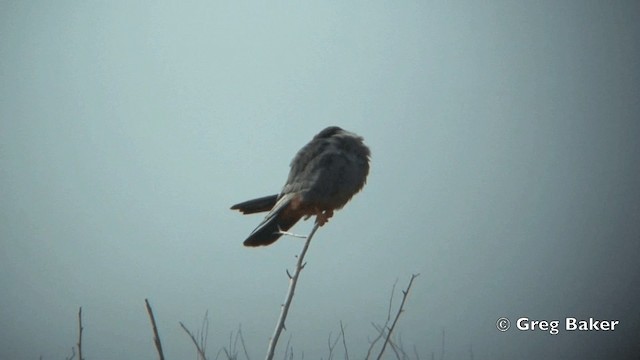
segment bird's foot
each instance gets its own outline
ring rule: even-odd
[[[318,226],[322,226],[328,222],[329,220],[333,215],[333,210],[327,210],[323,211],[318,211],[318,212],[316,216],[316,222],[320,225]]]

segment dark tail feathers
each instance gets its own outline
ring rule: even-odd
[[[276,203],[279,194],[272,195],[263,197],[250,200],[240,203],[236,204],[231,207],[232,210],[238,210],[244,214],[251,214],[255,213],[264,212],[271,210]]]
[[[282,212],[287,206],[288,202],[283,204],[275,211],[269,214],[248,237],[244,242],[245,246],[253,247],[270,245],[274,242],[281,236],[280,231],[288,231],[301,217],[283,216]],[[232,210],[238,210],[244,214],[251,214],[269,211],[273,209],[278,199],[278,194],[277,194],[250,200],[236,204],[231,207]]]
[[[287,231],[300,220],[300,217],[295,218],[282,216],[282,208],[280,210],[269,215],[248,237],[243,244],[248,247],[265,246],[273,243],[283,235],[279,231]]]

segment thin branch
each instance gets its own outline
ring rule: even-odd
[[[333,351],[337,343],[340,339],[341,335],[338,335],[338,337],[332,343],[331,338],[331,333],[330,333],[327,341],[328,343],[329,351],[328,360],[332,360],[333,356]]]
[[[378,360],[381,359],[387,344],[390,340],[393,331],[403,310],[404,305],[411,287],[414,280],[420,274],[412,274],[410,281],[407,288],[402,292],[403,296],[399,307],[395,317],[391,325],[388,329],[387,336],[385,341],[382,346],[382,348],[377,358]]]
[[[199,336],[200,340],[199,341],[200,347],[202,351],[202,360],[206,360],[206,356],[205,355],[208,337],[209,326],[208,311],[209,310],[206,310],[204,315],[201,327]]]
[[[240,338],[240,340],[244,353],[247,360],[251,360],[250,359],[245,343],[242,333],[241,329],[241,325],[239,325],[238,332],[238,334]]]
[[[82,321],[82,307],[79,307],[78,317],[79,331],[78,344],[77,342],[79,360],[84,360],[82,354],[82,334],[83,330]]]
[[[72,353],[71,357],[67,357],[66,360],[72,360],[74,359],[76,354],[75,349],[75,347],[71,347]],[[40,356],[40,360],[42,360],[42,356]]]
[[[196,336],[181,322],[179,322],[180,325],[190,338],[195,346],[197,351],[198,356],[198,360],[206,360],[206,347],[208,338],[209,324],[208,313],[207,309],[203,318],[200,331],[198,333],[198,340],[196,340]]]
[[[383,336],[383,332],[378,331],[378,336],[372,341],[371,342],[366,355],[365,360],[366,360],[370,359],[371,353],[372,352],[375,345]],[[377,324],[372,322],[371,325],[377,330],[379,329]],[[386,324],[387,326],[386,322],[384,328],[386,328]]]
[[[399,346],[399,350],[402,354],[402,356],[403,360],[408,360],[410,359],[409,355],[404,349],[404,345],[402,341],[402,334],[400,333],[398,337]]]
[[[380,331],[377,324],[373,323],[372,322],[372,326],[378,331],[378,335],[371,343],[366,355],[365,359],[369,359],[375,345],[384,335],[384,331]],[[393,303],[393,299],[395,292],[395,290],[398,280],[397,278],[392,287],[389,303],[388,307],[387,318],[383,327],[381,328],[386,329],[390,320],[391,316],[391,312]]]
[[[342,323],[342,321],[340,321],[341,334],[345,353],[345,360],[349,360],[348,351],[345,336],[344,327]]]
[[[286,297],[273,335],[269,343],[267,353],[266,360],[272,360],[274,356],[276,346],[282,331],[285,327],[285,321],[293,298],[299,275],[304,266],[304,258],[308,249],[310,242],[320,225],[317,221],[307,238],[303,248],[299,256],[294,272],[290,278],[290,282]]]
[[[229,348],[231,352],[231,359],[238,359],[238,353],[237,346],[240,339],[240,338],[241,333],[239,329],[235,334],[235,338],[233,332],[231,332],[229,342]]]
[[[149,315],[154,335],[154,341],[159,357],[160,360],[164,360],[164,356],[161,343],[156,324],[152,309],[149,303],[148,299],[145,299],[146,308]]]
[[[223,351],[224,349],[226,352],[226,349],[222,348],[221,349],[220,348],[216,354],[216,358],[215,356],[214,360],[218,360],[218,359],[220,355]]]
[[[443,327],[442,332],[442,336],[441,353],[440,360],[444,360],[445,352],[445,330]]]
[[[389,345],[394,352],[396,359],[400,360],[400,355],[398,351],[399,346],[395,343],[393,339],[389,339],[388,345]],[[379,332],[380,336],[381,337],[385,337],[386,340],[385,334],[389,331],[387,326],[382,327],[376,324],[373,324],[374,328]]]
[[[290,335],[287,341],[286,348],[285,346],[285,351],[283,359],[286,360],[290,359],[288,358],[293,358],[293,348],[289,346],[292,338],[292,335]]]
[[[194,336],[182,322],[178,322],[182,328],[188,335],[191,339],[197,350],[199,359],[204,360],[206,360],[205,352],[204,351],[200,346]]]

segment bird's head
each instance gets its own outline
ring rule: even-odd
[[[368,158],[371,154],[369,148],[364,143],[364,139],[360,136],[352,132],[343,129],[337,126],[331,126],[324,129],[314,137],[314,140],[325,139],[333,142],[336,141],[343,148],[353,149],[355,151]]]
[[[341,128],[337,126],[331,126],[322,130],[321,132],[314,136],[314,139],[330,138],[336,135],[342,134],[347,132]]]

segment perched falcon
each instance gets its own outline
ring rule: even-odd
[[[293,157],[288,178],[280,194],[272,195],[243,202],[232,206],[231,209],[238,210],[245,214],[250,214],[267,211],[266,217],[248,237],[244,242],[244,246],[263,246],[272,244],[282,235],[282,231],[287,231],[303,217],[308,218],[315,215],[320,227],[332,217],[334,210],[340,209],[358,192],[364,187],[369,170],[370,149],[363,143],[362,137],[333,125],[321,131]]]

